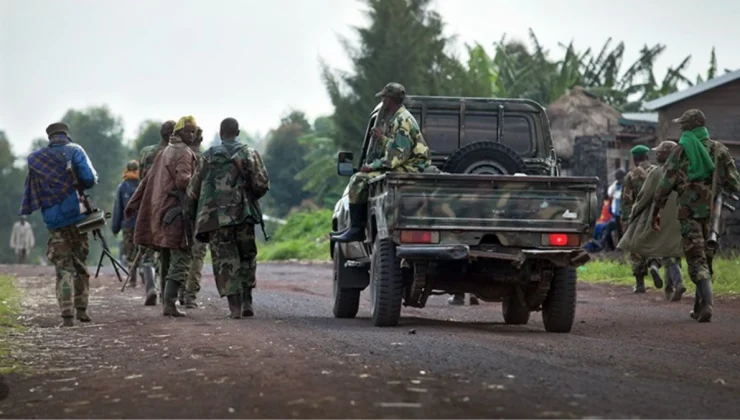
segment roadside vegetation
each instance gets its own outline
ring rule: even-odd
[[[20,310],[20,295],[14,284],[12,277],[6,276],[0,276],[0,375],[11,373],[15,371],[17,367],[10,358],[10,345],[12,341],[11,333],[20,331],[21,327],[17,322],[17,317]]]
[[[579,267],[578,276],[579,280],[594,283],[602,283],[629,286],[635,285],[635,280],[632,274],[630,265],[626,256],[617,260],[602,259],[590,262],[584,266]],[[720,257],[715,259],[713,264],[714,278],[712,286],[714,295],[740,295],[740,277],[736,276],[740,268],[740,259],[731,257]],[[687,295],[693,295],[695,288],[689,277],[686,261],[682,259],[682,270],[684,282],[688,290]],[[652,279],[648,276],[646,283],[647,288],[652,286]],[[665,277],[663,268],[660,274]]]
[[[286,220],[286,224],[278,227],[268,243],[258,242],[258,261],[305,260],[329,260],[329,240],[328,235],[331,230],[331,221],[332,211],[327,209],[312,211],[302,211],[291,214]]]

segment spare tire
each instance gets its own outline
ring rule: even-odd
[[[489,141],[471,143],[461,148],[447,158],[440,170],[449,173],[479,174],[492,175],[510,175],[516,173],[521,173],[525,171],[526,165],[522,158],[513,150],[504,144]]]

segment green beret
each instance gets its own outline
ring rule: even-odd
[[[630,152],[633,156],[637,156],[649,154],[650,150],[649,148],[643,145],[639,145],[634,147],[630,150]]]

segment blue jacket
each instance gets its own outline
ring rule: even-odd
[[[78,197],[76,190],[71,190],[66,195],[62,201],[50,206],[41,209],[44,222],[47,228],[51,230],[58,229],[78,223],[87,216],[83,213],[84,209]],[[51,143],[49,147],[63,155],[67,161],[71,161],[78,180],[84,189],[90,189],[97,183],[98,179],[97,173],[83,148],[79,145],[71,142],[66,144],[57,144]]]
[[[118,186],[112,221],[112,230],[115,235],[123,228],[133,230],[135,226],[136,215],[128,219],[123,220],[124,211],[131,197],[136,190],[139,184],[139,180],[128,179],[124,181]]]

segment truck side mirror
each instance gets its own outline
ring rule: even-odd
[[[337,156],[337,174],[340,176],[351,176],[358,171],[354,168],[353,161],[353,152],[339,152]]]

